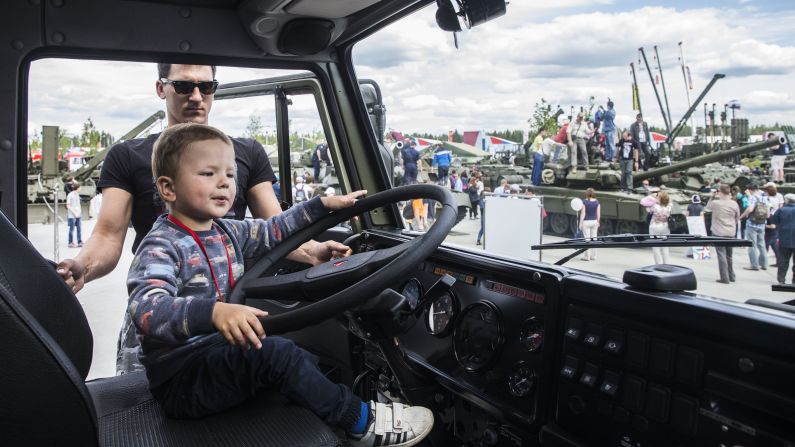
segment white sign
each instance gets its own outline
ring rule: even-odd
[[[706,236],[707,234],[704,220],[703,216],[687,216],[688,234]],[[711,259],[711,253],[708,246],[695,246],[693,247],[687,247],[686,256],[699,260]]]
[[[504,196],[487,194],[485,198],[484,247],[491,253],[526,260],[541,261],[541,250],[531,250],[531,246],[541,244],[542,234],[542,217],[543,209],[542,198],[536,197],[531,198],[520,195],[510,195]]]

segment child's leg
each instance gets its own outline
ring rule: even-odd
[[[298,347],[290,340],[278,337],[268,337],[263,340],[262,348],[246,350],[226,344],[211,347],[184,366],[180,372],[166,383],[152,390],[153,394],[161,404],[167,415],[177,418],[198,418],[231,408],[253,398],[258,390],[265,388],[280,392],[295,403],[306,407],[330,424],[348,430],[359,420],[362,406],[361,399],[354,395],[348,387],[331,382],[319,370],[316,357]]]

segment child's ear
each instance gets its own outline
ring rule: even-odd
[[[160,196],[165,202],[170,203],[176,201],[176,195],[174,187],[174,181],[171,177],[165,176],[161,176],[156,179],[155,184],[157,189]]]

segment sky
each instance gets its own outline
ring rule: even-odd
[[[715,103],[720,111],[729,100],[740,100],[742,107],[737,116],[754,123],[795,122],[795,36],[790,25],[795,19],[795,2],[788,0],[661,1],[559,0],[553,2],[511,0],[506,15],[459,34],[459,49],[454,48],[452,35],[437,29],[433,5],[372,35],[353,49],[354,63],[359,77],[374,79],[381,87],[387,108],[387,127],[407,133],[502,129],[526,129],[534,104],[542,98],[569,111],[571,107],[588,107],[591,95],[599,105],[612,98],[616,105],[618,126],[625,127],[634,119],[631,100],[629,62],[639,63],[638,47],[643,46],[656,77],[653,45],[658,47],[673,123],[677,123],[687,108],[686,89],[679,62],[679,41],[692,75],[694,89],[689,92],[693,101],[716,72],[725,74],[702,102]],[[29,128],[31,133],[45,124],[58,125],[76,134],[89,115],[97,127],[118,137],[164,105],[154,94],[155,64],[84,61],[47,60],[34,62],[31,70]],[[265,124],[272,122],[273,104],[257,98],[234,103],[217,101],[209,121],[233,135],[242,135],[250,115],[261,116]],[[637,72],[644,116],[651,125],[664,126],[646,69]],[[296,101],[293,112],[293,126],[304,133],[318,128],[318,121],[309,101]],[[221,67],[217,78],[224,83],[285,73]],[[696,125],[703,125],[703,105],[695,113]]]

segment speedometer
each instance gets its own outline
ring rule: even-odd
[[[468,371],[477,372],[489,365],[497,356],[503,344],[503,323],[498,309],[494,304],[486,301],[473,304],[464,309],[458,320],[454,335],[454,352],[459,364]]]

